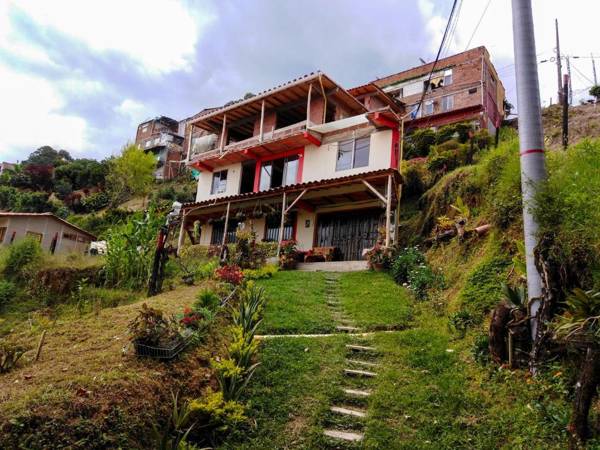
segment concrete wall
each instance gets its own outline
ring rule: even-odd
[[[199,177],[197,190],[196,201],[200,201],[232,195],[235,195],[239,193],[241,172],[242,168],[240,163],[233,164],[221,167],[216,171],[224,170],[228,170],[226,190],[224,193],[216,194],[210,194],[213,176],[213,172],[202,171]]]
[[[0,217],[0,227],[7,227],[2,245],[9,245],[14,232],[14,242],[26,237],[27,231],[42,234],[41,245],[44,250],[49,251],[53,238],[58,235],[58,238],[55,253],[77,252],[82,253],[89,247],[90,238],[86,235],[50,216],[11,216],[7,217]],[[72,235],[74,239],[68,239],[65,235]]]

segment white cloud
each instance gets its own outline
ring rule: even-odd
[[[169,72],[188,68],[200,30],[215,18],[208,12],[194,16],[181,3],[170,0],[156,0],[148,2],[113,0],[104,0],[100,2],[61,0],[9,0],[13,8],[17,9],[24,13],[40,27],[47,27],[81,41],[93,50],[101,52],[108,51],[117,51],[140,63],[140,69],[152,74]]]
[[[555,42],[554,19],[560,17],[561,52],[565,55],[589,56],[592,51],[600,57],[600,46],[582,26],[585,21],[580,12],[585,11],[587,17],[597,17],[600,13],[600,2],[591,2],[584,0],[571,0],[568,8],[564,8],[564,2],[557,0],[533,0],[533,9],[537,51],[540,61],[552,57],[554,53]],[[490,5],[469,46],[470,48],[485,45],[490,53],[511,100],[515,104],[516,96],[514,81],[512,20],[511,3],[504,0],[491,0]],[[481,0],[463,0],[458,23],[447,54],[464,51],[488,2]],[[427,28],[430,38],[430,51],[435,54],[441,40],[449,12],[449,6],[444,8],[436,7],[432,0],[419,0],[419,9],[422,15],[428,22]],[[592,71],[590,58],[571,59],[573,88],[575,92],[574,101],[587,97],[587,89],[591,85]],[[555,103],[557,87],[556,66],[548,62],[539,65],[540,90],[543,103],[548,104],[551,96]],[[563,63],[563,73],[567,72]],[[582,76],[576,69],[583,72]]]
[[[0,136],[0,147],[1,159],[14,161],[26,159],[28,154],[18,154],[14,148],[30,147],[32,152],[39,145],[49,145],[77,152],[86,144],[86,122],[82,118],[61,113],[60,109],[64,106],[64,101],[50,83],[42,79],[17,73],[0,65],[0,97],[6,107],[0,108],[0,122],[3,126]]]
[[[144,104],[135,100],[127,98],[114,108],[117,113],[125,117],[131,124],[136,125],[142,122],[147,115],[148,115],[147,110]]]

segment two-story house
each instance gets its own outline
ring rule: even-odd
[[[505,90],[491,61],[488,51],[483,46],[440,59],[429,79],[433,63],[425,64],[373,81],[382,90],[406,104],[407,112],[415,111],[408,116],[406,125],[411,128],[436,127],[463,121],[471,121],[494,135],[499,127],[504,116],[503,104],[505,97]],[[423,102],[418,109],[417,106],[423,97],[425,91]]]
[[[154,174],[156,179],[170,179],[179,175],[185,167],[185,157],[182,146],[184,139],[179,133],[180,123],[175,120],[165,116],[161,116],[141,123],[138,127],[136,135],[135,143],[146,152],[151,152],[155,155],[157,162],[156,170]]]
[[[398,172],[399,158],[400,118],[405,112],[403,105],[374,84],[360,86],[348,92],[323,73],[317,72],[228,105],[203,111],[188,121],[186,134],[187,156],[190,165],[200,171],[196,202],[184,205],[181,237],[196,224],[200,227],[200,244],[217,245],[235,241],[235,231],[241,226],[255,231],[261,240],[278,242],[289,239],[296,239],[300,248],[306,250],[316,247],[336,247],[344,260],[361,260],[363,250],[373,246],[377,238],[379,226],[385,228],[388,244],[393,237],[397,194],[401,180]]]

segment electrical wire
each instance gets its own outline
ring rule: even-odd
[[[584,79],[593,84],[593,81],[589,78],[573,64],[572,60],[571,63],[571,65],[575,71],[579,73]]]
[[[417,115],[420,109],[428,89],[434,71],[438,61],[445,42],[453,19],[457,4],[458,0],[454,0],[452,7],[440,45],[435,59],[432,65],[428,78],[427,83],[424,89],[420,100],[414,114]]]
[[[472,41],[484,17],[490,5],[492,0],[488,0],[488,2],[485,7],[479,19],[471,36],[465,48],[465,52],[469,48]]]
[[[449,50],[452,44],[459,19],[463,2],[462,0],[459,0],[457,5],[456,12],[452,21],[452,24],[446,40],[445,47],[442,51],[442,57],[447,56]]]

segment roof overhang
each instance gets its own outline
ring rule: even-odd
[[[403,114],[405,110],[405,104],[390,95],[373,83],[369,83],[364,85],[358,86],[351,89],[348,92],[358,99],[368,96],[373,96],[377,98],[381,101],[393,111],[399,114]]]

